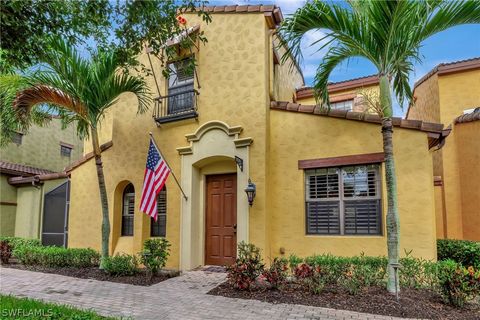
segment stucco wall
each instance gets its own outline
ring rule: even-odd
[[[211,120],[220,120],[231,126],[241,125],[244,129],[240,137],[249,136],[255,140],[250,149],[251,178],[257,185],[257,195],[254,208],[250,209],[250,239],[262,247],[266,245],[265,188],[266,175],[265,170],[266,137],[267,133],[266,118],[269,105],[268,88],[268,58],[267,45],[270,38],[263,14],[213,14],[213,22],[207,27],[201,25],[209,42],[205,46],[201,45],[197,57],[199,82],[201,86],[198,98],[198,120],[188,120],[156,126],[150,113],[136,116],[136,98],[130,94],[123,95],[117,105],[112,107],[113,117],[113,146],[103,154],[104,166],[112,225],[116,225],[121,214],[117,201],[121,201],[115,194],[115,190],[119,184],[129,181],[135,185],[136,199],[140,199],[149,137],[148,132],[152,132],[160,149],[178,178],[181,180],[180,157],[176,149],[188,145],[184,135],[194,132],[202,124]],[[93,161],[89,162],[72,171],[69,247],[89,247],[100,249],[101,215],[96,175]],[[167,182],[167,238],[172,244],[168,267],[179,267],[180,225],[180,192],[171,176]],[[112,251],[134,253],[140,250],[143,242],[149,235],[149,218],[139,211],[136,203],[134,237],[119,237],[119,229],[114,228],[111,246]],[[152,58],[157,75],[161,74],[159,60]],[[195,24],[198,18],[190,15],[186,18],[191,24]],[[151,77],[148,83],[154,91],[154,81]],[[141,56],[140,61],[148,63],[147,56]],[[160,87],[164,88],[165,79],[161,79]]]
[[[377,125],[282,111],[271,111],[271,133],[270,182],[268,186],[268,192],[270,196],[272,218],[270,222],[271,232],[271,255],[278,256],[280,246],[286,249],[286,255],[293,253],[301,256],[310,255],[314,253],[330,253],[343,256],[359,254],[363,252],[367,255],[386,255],[386,236],[307,236],[305,231],[304,172],[298,169],[298,160],[382,152],[381,128]],[[412,255],[430,259],[436,259],[436,237],[434,197],[431,156],[428,150],[426,133],[403,129],[394,129],[394,146],[398,184],[398,197],[400,221],[400,251],[403,255],[405,250],[412,250]],[[385,217],[386,209],[385,184],[383,179],[383,212]],[[382,224],[385,228],[385,218]]]
[[[459,173],[460,175],[461,197],[463,232],[463,238],[470,240],[480,241],[480,159],[480,120],[473,122],[459,124],[455,126],[455,142],[457,145]]]
[[[408,113],[408,119],[417,120],[440,123],[440,112],[439,108],[440,102],[439,89],[438,76],[439,75],[435,74],[420,84],[415,88],[414,97],[415,102],[410,106]]]
[[[469,193],[469,189],[464,189],[461,180],[462,175],[466,176],[470,175],[471,168],[460,164],[464,161],[471,161],[463,159],[464,156],[471,157],[471,155],[464,154],[466,146],[461,139],[454,138],[457,134],[457,129],[461,126],[454,126],[450,137],[447,139],[445,147],[441,150],[443,166],[442,172],[445,194],[445,208],[447,215],[447,237],[461,239],[464,234],[463,227],[467,225],[463,223],[463,192]],[[439,80],[440,108],[440,121],[447,125],[452,123],[456,117],[462,114],[464,110],[478,106],[480,99],[480,70],[469,71],[445,75],[440,75]],[[478,139],[478,134],[472,131],[470,131],[471,137],[467,138],[466,134],[463,135],[464,139]]]
[[[61,120],[54,118],[45,127],[32,126],[27,134],[23,136],[21,145],[11,143],[3,149],[1,151],[0,159],[4,161],[23,164],[54,171],[60,171],[74,161],[81,157],[83,153],[83,141],[78,138],[76,134],[76,129],[74,124],[69,125],[66,129],[62,130]],[[71,156],[67,157],[60,154],[60,142],[66,143],[74,145]]]
[[[0,176],[0,236],[13,236],[15,231],[15,216],[17,200],[17,193],[16,188],[8,184],[8,180],[9,176],[2,174]]]
[[[281,61],[281,59],[285,53],[284,47],[278,47],[279,40],[275,38],[274,39],[270,52],[271,56],[270,63],[272,68],[270,77],[272,84],[272,99],[278,101],[292,101],[292,99],[295,95],[297,89],[304,85],[304,80],[301,74],[298,70],[296,66],[292,66],[290,58],[285,63],[273,64],[273,45]]]

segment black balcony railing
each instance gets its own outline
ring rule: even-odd
[[[164,123],[198,117],[196,96],[198,95],[198,90],[193,89],[191,85],[185,85],[169,89],[169,95],[155,98],[155,104],[153,118],[159,123]]]

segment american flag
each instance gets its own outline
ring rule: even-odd
[[[150,142],[147,159],[141,198],[140,210],[153,218],[157,221],[157,195],[162,189],[171,170],[170,169],[157,148],[152,138],[150,138]]]

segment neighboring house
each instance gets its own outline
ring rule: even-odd
[[[348,106],[327,112],[306,99],[308,89],[296,90],[305,85],[300,70],[288,73],[289,64],[278,64],[280,53],[275,49],[273,34],[282,17],[280,9],[274,6],[218,6],[211,9],[214,21],[206,26],[194,13],[185,15],[191,31],[203,30],[209,42],[194,51],[198,63],[194,75],[184,73],[184,62],[180,59],[169,64],[174,73],[168,80],[161,77],[161,62],[155,58],[151,58],[160,90],[151,114],[137,115],[137,100],[132,94],[124,94],[103,121],[100,136],[104,151],[102,155],[109,205],[111,226],[110,249],[113,254],[123,252],[134,254],[141,250],[143,241],[151,237],[166,237],[172,244],[167,266],[184,270],[207,264],[224,264],[234,262],[237,244],[242,240],[260,246],[266,260],[279,256],[331,253],[337,255],[386,255],[386,197],[380,117],[368,113],[351,111]],[[432,170],[432,149],[443,142],[442,124],[396,119],[394,139],[400,218],[400,250],[427,259],[436,259],[435,203]],[[68,169],[71,175],[71,198],[69,222],[69,246],[100,249],[102,219],[95,164],[90,156]],[[155,222],[139,210],[150,131],[153,135],[161,151],[179,180],[188,199],[184,197],[171,176],[157,198],[159,219]],[[341,91],[344,101],[357,98],[356,88],[376,86],[377,80],[369,77],[369,84],[349,86]],[[250,180],[256,185],[256,195],[250,206],[244,191]],[[138,58],[144,64],[150,64],[146,53]],[[156,90],[155,79],[147,78],[152,90]],[[342,83],[331,85],[341,89]],[[353,110],[365,110],[360,105]]]
[[[66,218],[66,200],[68,196],[68,176],[62,170],[83,155],[83,141],[77,137],[75,128],[72,124],[63,130],[60,119],[53,118],[49,124],[43,127],[33,126],[27,134],[17,133],[12,142],[0,151],[0,222],[0,236],[14,236],[28,238],[41,238],[45,244],[56,244],[61,245],[66,242],[65,234],[65,227],[62,223]]]
[[[342,110],[360,112],[370,112],[373,110],[368,110],[366,102],[362,94],[369,94],[375,96],[375,94],[379,95],[379,78],[375,74],[370,76],[362,77],[328,84],[328,88],[330,101],[330,108],[333,110]],[[296,96],[297,102],[301,104],[307,104],[311,105],[316,104],[312,88],[308,87],[297,89]]]
[[[435,180],[436,212],[437,220],[437,237],[474,240],[480,241],[480,114],[480,57],[461,61],[440,64],[419,80],[414,87],[414,103],[410,106],[406,118],[443,123],[451,126],[451,133],[444,147],[438,152],[433,153],[433,173]]]

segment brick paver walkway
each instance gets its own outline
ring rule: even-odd
[[[393,319],[395,318],[339,310],[298,305],[280,304],[274,304],[253,300],[234,299],[217,296],[207,295],[207,292],[225,279],[225,274],[213,272],[197,271],[186,272],[181,276],[147,287],[75,278],[57,275],[6,268],[0,268],[0,293],[5,294],[11,294],[22,297],[29,297],[46,301],[72,305],[84,309],[92,309],[104,315],[131,317],[144,320],[151,319],[240,319],[244,320],[257,319],[352,319]]]

